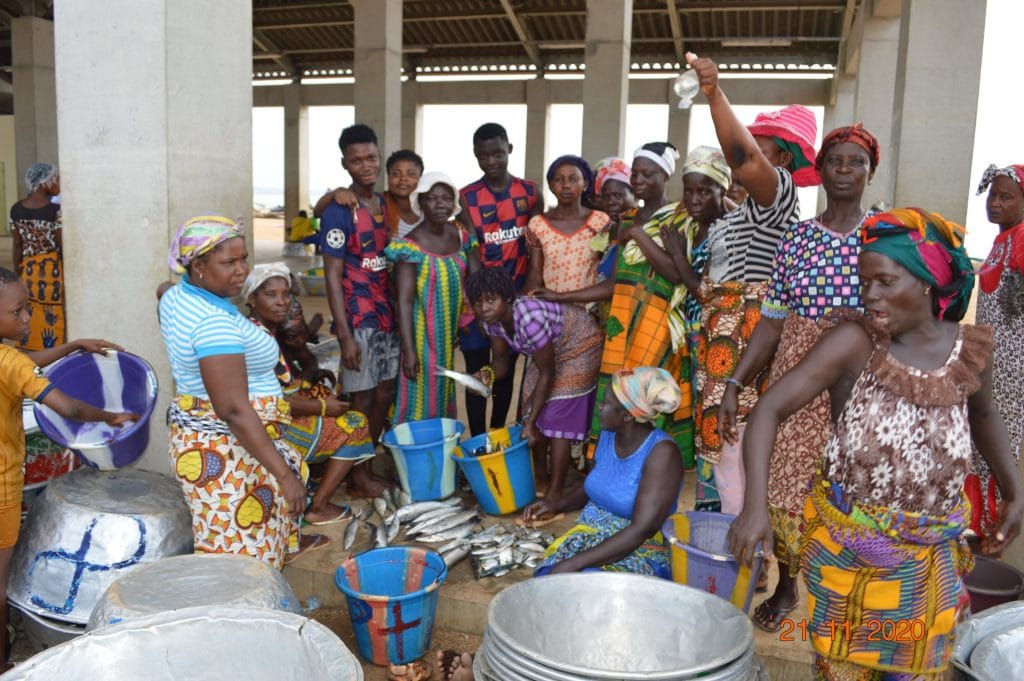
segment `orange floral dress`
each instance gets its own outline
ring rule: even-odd
[[[525,230],[526,241],[530,248],[539,248],[543,253],[543,279],[545,287],[557,292],[567,292],[582,289],[598,283],[597,268],[602,254],[591,247],[591,239],[607,234],[610,228],[610,217],[601,211],[592,211],[583,224],[573,234],[566,234],[556,228],[542,215],[533,216]]]

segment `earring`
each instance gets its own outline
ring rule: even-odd
[[[204,279],[204,273],[202,271],[199,273],[199,277],[201,280]]]
[[[926,296],[930,295],[931,290],[931,286],[925,286],[924,289],[923,294]]]

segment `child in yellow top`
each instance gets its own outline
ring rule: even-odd
[[[74,351],[104,352],[108,349],[121,349],[109,342],[98,340],[79,340],[52,348],[26,354],[10,346],[0,343],[0,604],[5,604],[9,567],[20,527],[25,453],[24,431],[22,420],[22,400],[26,398],[43,403],[65,418],[87,421],[102,421],[114,427],[139,418],[137,414],[109,412],[72,398],[53,386],[43,374],[40,368]],[[0,267],[0,339],[17,340],[24,336],[31,319],[27,289],[15,273]],[[0,673],[6,671],[7,609],[0,606]]]

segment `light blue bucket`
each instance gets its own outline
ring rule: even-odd
[[[450,457],[466,427],[455,419],[435,418],[401,423],[383,435],[381,441],[392,453],[401,486],[409,494],[413,501],[435,500],[450,497],[455,491],[455,477],[456,465]]]

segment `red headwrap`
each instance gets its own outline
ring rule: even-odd
[[[860,122],[853,125],[837,128],[828,133],[823,140],[815,161],[815,166],[820,172],[827,150],[834,145],[848,142],[856,144],[861,147],[868,153],[871,163],[871,169],[874,170],[880,162],[880,148],[878,140],[872,133],[865,129]]]

